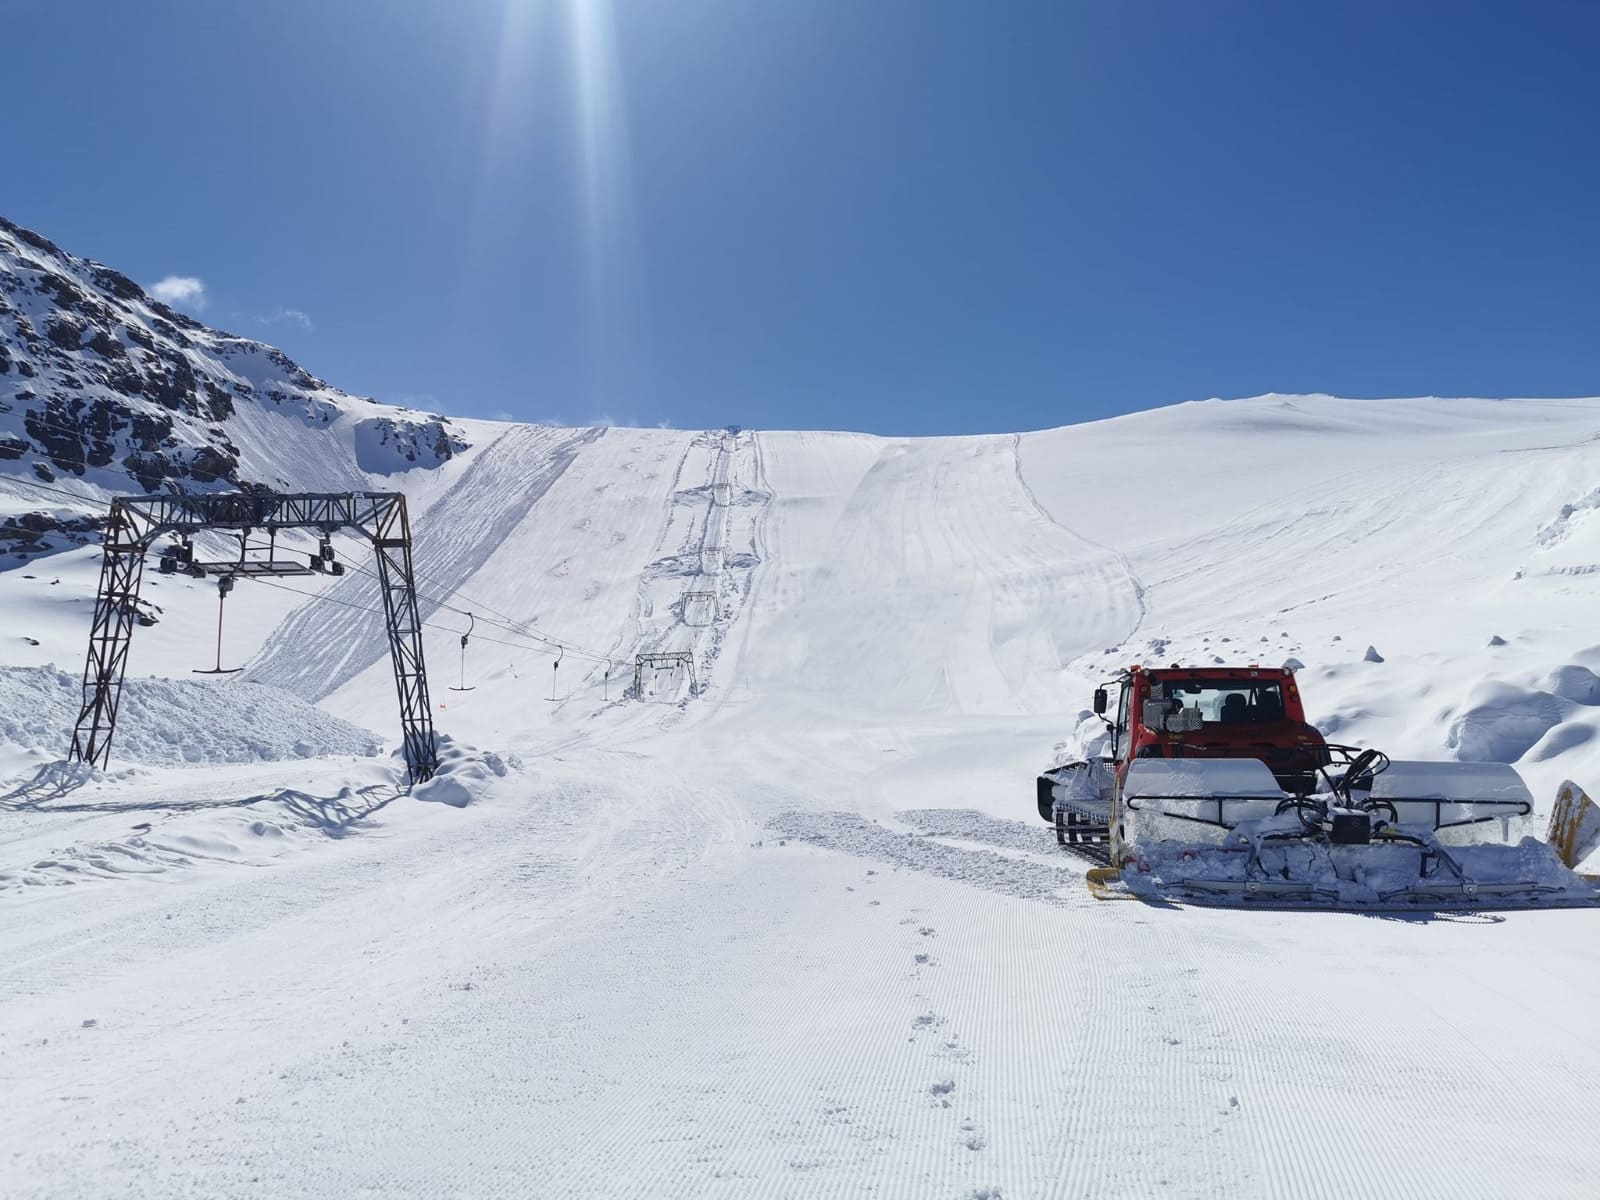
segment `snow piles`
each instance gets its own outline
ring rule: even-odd
[[[275,687],[242,681],[209,682],[148,678],[125,681],[112,749],[117,758],[151,764],[243,762],[329,756],[369,756],[378,754],[380,739],[369,731],[339,719]],[[81,680],[47,665],[43,667],[0,667],[0,740],[58,756],[68,748],[81,702]]]
[[[432,778],[412,788],[411,797],[419,801],[443,804],[464,809],[481,793],[492,777],[503,778],[508,770],[506,761],[492,752],[480,751],[441,733],[437,741],[439,764]]]
[[[1582,665],[1568,664],[1554,669],[1545,680],[1546,688],[1530,688],[1499,680],[1485,680],[1472,689],[1466,709],[1453,721],[1446,745],[1463,761],[1517,762],[1526,755],[1533,761],[1543,761],[1590,740],[1596,732],[1596,716],[1590,711],[1600,706],[1600,677]]]

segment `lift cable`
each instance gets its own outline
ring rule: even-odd
[[[510,624],[479,615],[476,619],[484,621],[488,625],[542,644],[546,648],[558,653],[571,652],[575,657],[584,658],[597,664],[609,661],[607,655],[558,636],[540,633],[527,628],[525,623]],[[419,589],[417,595],[459,615],[472,615],[469,611],[460,608],[443,599],[439,595]],[[360,564],[352,562],[348,565],[353,569],[376,579],[376,575]],[[457,592],[451,594],[462,595]]]
[[[606,654],[556,636],[541,634],[528,629],[523,622],[455,588],[446,593],[474,605],[475,609],[502,617],[502,623],[483,618],[487,624],[496,625],[506,631],[545,643],[558,652],[564,648],[597,664],[608,661]],[[55,494],[85,506],[97,506],[105,502],[103,498],[84,496],[19,476],[13,480],[16,484]],[[37,413],[32,413],[33,423],[82,439],[84,430]],[[469,615],[468,611],[451,604],[436,595],[431,595],[417,588],[418,594],[459,615]],[[358,564],[350,564],[361,570]],[[413,568],[414,575],[421,577]]]
[[[453,588],[448,594],[474,604],[476,608],[503,618],[500,622],[483,616],[485,623],[515,635],[525,637],[559,653],[569,651],[596,664],[609,663],[610,659],[606,654],[580,645],[570,640],[529,630],[525,623]],[[61,496],[80,505],[95,506],[104,503],[103,498],[82,495],[22,477],[11,480],[16,484]],[[472,613],[418,587],[416,591],[418,595],[454,613],[471,617]],[[36,417],[36,423],[82,437],[82,430]],[[349,566],[375,579],[376,575],[358,563],[351,562]],[[256,542],[249,548],[271,551],[272,546]]]
[[[317,601],[321,601],[364,612],[382,615],[380,609],[284,585],[263,577],[252,577],[251,582],[293,593]],[[485,636],[481,634],[473,634],[476,640],[525,651],[537,648]],[[464,634],[463,630],[429,621],[421,621],[422,625],[458,636]]]
[[[586,659],[598,665],[610,661],[607,656],[558,637],[529,630],[525,625],[519,626],[493,620],[451,604],[436,593],[415,587],[418,597],[456,614],[470,617],[469,621],[482,621],[489,626],[531,640],[536,645],[518,648],[542,650],[559,654],[571,651],[575,657]],[[381,583],[376,573],[361,563],[352,560],[345,564],[348,568]],[[253,549],[266,549],[265,544],[255,543]],[[446,628],[426,621],[422,623],[435,628]],[[481,635],[473,634],[481,640],[490,640]]]

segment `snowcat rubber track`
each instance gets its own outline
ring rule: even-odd
[[[1069,849],[1081,849],[1109,846],[1108,813],[1087,810],[1093,806],[1063,803],[1056,808],[1054,823],[1058,844]]]

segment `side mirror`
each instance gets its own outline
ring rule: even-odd
[[[1102,715],[1108,710],[1108,694],[1106,688],[1097,688],[1093,695],[1093,710],[1098,715]]]

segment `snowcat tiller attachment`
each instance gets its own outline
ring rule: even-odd
[[[1301,796],[1284,792],[1264,763],[1253,759],[1138,760],[1130,764],[1113,799],[1111,823],[1112,867],[1088,881],[1094,894],[1193,900],[1198,902],[1349,908],[1514,908],[1598,904],[1600,888],[1573,870],[1567,858],[1600,839],[1600,813],[1591,809],[1594,830],[1584,823],[1576,797],[1556,815],[1573,837],[1562,848],[1525,835],[1533,799],[1512,767],[1494,763],[1392,762],[1377,751],[1364,751],[1327,777],[1325,789]]]

